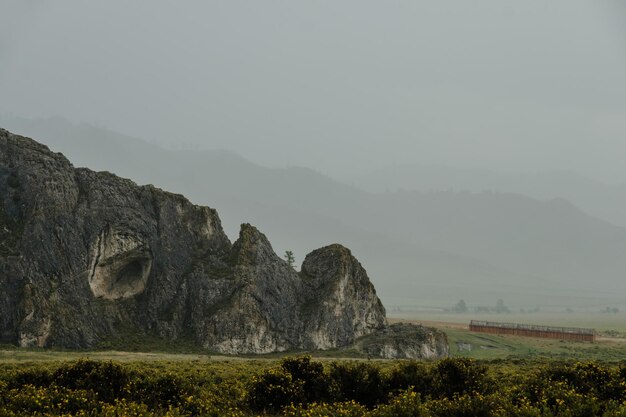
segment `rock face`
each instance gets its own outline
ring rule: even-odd
[[[216,210],[193,205],[182,196],[165,192],[152,186],[140,186],[109,173],[74,168],[65,157],[30,139],[0,129],[0,343],[13,343],[25,346],[88,348],[129,333],[146,335],[171,340],[190,341],[214,351],[226,353],[262,353],[295,349],[323,349],[349,346],[358,338],[382,328],[385,322],[385,311],[363,268],[347,248],[333,244],[307,255],[299,274],[276,255],[266,237],[251,225],[242,225],[239,238],[233,245],[224,233]]]
[[[449,352],[449,346],[446,334],[438,330],[422,326],[405,323],[397,323],[378,330],[360,339],[355,343],[357,350],[372,356],[393,359],[435,359],[448,356]]]

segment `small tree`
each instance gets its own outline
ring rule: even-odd
[[[497,313],[508,313],[510,312],[509,308],[504,305],[504,301],[502,299],[498,299],[495,307],[494,310]]]
[[[457,313],[466,313],[468,310],[467,306],[464,300],[462,299],[454,306],[453,311]]]
[[[287,249],[284,256],[287,262],[291,268],[295,269],[295,258],[292,251],[288,250]]]

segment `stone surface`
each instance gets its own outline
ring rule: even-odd
[[[140,186],[109,173],[74,168],[65,157],[32,140],[0,130],[0,296],[0,342],[27,346],[89,348],[130,333],[172,340],[189,341],[221,353],[263,353],[293,349],[337,348],[350,345],[356,338],[382,327],[385,322],[385,312],[365,271],[345,247],[334,245],[315,251],[307,257],[300,274],[275,254],[266,237],[251,225],[242,225],[239,238],[233,245],[223,231],[217,214],[213,209],[193,205],[182,196],[165,192],[152,186]]]
[[[105,227],[97,237],[97,241],[93,244],[90,256],[89,279],[90,288],[94,296],[112,300],[131,297],[141,293],[145,290],[147,280],[151,270],[153,258],[149,246],[138,237],[133,234]]]
[[[397,323],[385,327],[357,340],[355,347],[360,351],[374,357],[378,357],[390,359],[436,359],[448,356],[449,352],[449,346],[446,334],[438,330],[419,325],[404,323]]]

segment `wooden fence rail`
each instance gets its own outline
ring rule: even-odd
[[[505,334],[531,337],[550,338],[566,340],[573,340],[594,342],[596,335],[595,329],[564,327],[557,327],[523,324],[495,322],[471,320],[469,327],[470,331],[497,334]]]

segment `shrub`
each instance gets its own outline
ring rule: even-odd
[[[138,404],[134,402],[130,402],[125,399],[117,400],[112,404],[105,404],[98,415],[102,417],[118,417],[122,416],[127,417],[150,417],[154,415],[145,404]]]
[[[86,360],[79,360],[79,361],[62,366],[53,374],[52,379],[55,384],[64,387],[72,389],[82,389],[91,390],[97,394],[99,399],[106,402],[111,402],[117,398],[121,398],[125,395],[127,386],[130,381],[130,373],[120,365],[112,362],[102,362]]]
[[[0,381],[0,410],[5,409],[7,393],[8,389],[7,383],[1,380]]]
[[[286,372],[281,368],[274,368],[265,372],[257,377],[253,377],[248,394],[248,404],[253,410],[262,411],[278,411],[283,407],[292,403],[298,403],[303,396],[303,385],[301,381],[294,381],[290,373]]]
[[[18,389],[13,389],[7,392],[4,401],[2,409],[7,415],[35,415],[39,414],[48,415],[72,415],[84,411],[97,411],[100,405],[95,395],[92,391],[80,390],[72,390],[62,387],[55,386],[51,387],[37,387],[30,385],[25,385]]]
[[[336,402],[332,404],[322,403],[316,403],[312,404],[308,407],[297,406],[292,404],[283,410],[283,416],[288,417],[362,417],[368,414],[365,407],[353,401],[349,401],[347,402]]]
[[[553,381],[559,382],[563,382],[577,393],[587,396],[595,396],[604,401],[612,400],[622,402],[626,400],[626,385],[621,377],[619,370],[600,365],[594,362],[577,362],[573,364],[558,364],[549,366],[541,370],[537,376],[533,379],[533,384],[539,387],[549,386]]]
[[[499,417],[509,416],[501,403],[500,397],[496,395],[488,396],[464,394],[453,398],[444,398],[429,402],[428,408],[433,417]]]
[[[434,370],[433,383],[434,394],[440,397],[446,397],[451,398],[456,394],[460,394],[476,392],[486,392],[488,387],[486,374],[487,370],[485,366],[476,364],[474,360],[466,358],[446,358],[437,363]]]
[[[163,408],[167,408],[171,406],[176,406],[182,403],[184,399],[194,394],[194,388],[191,383],[184,379],[170,373],[163,375],[153,376],[139,375],[132,381],[128,388],[130,398],[138,402],[142,402],[153,409]]]
[[[570,417],[583,417],[598,416],[602,415],[602,405],[594,395],[584,395],[578,392],[563,381],[556,381],[547,385],[540,394],[537,404],[547,415],[548,412],[557,417],[563,416]]]
[[[329,388],[328,381],[324,372],[324,368],[321,363],[311,361],[311,356],[302,356],[282,359],[281,368],[292,376],[292,381],[297,382],[302,384],[303,394],[299,401],[300,402],[308,403],[328,401],[329,397]]]
[[[379,405],[368,415],[372,417],[430,417],[430,415],[423,405],[419,394],[413,391],[405,391],[392,398],[388,404]]]
[[[30,385],[40,387],[48,386],[52,383],[53,379],[51,372],[45,368],[39,367],[37,368],[27,369],[15,372],[9,375],[6,381],[8,388],[19,388],[26,385]]]
[[[428,395],[432,393],[433,376],[428,367],[423,363],[415,361],[403,361],[394,367],[391,372],[388,379],[388,383],[391,390],[398,392],[410,389],[423,395]]]
[[[348,401],[353,400],[367,407],[371,408],[376,405],[382,403],[387,399],[388,387],[378,366],[362,362],[358,363],[332,363],[329,376],[331,381],[331,396],[337,401]]]
[[[626,404],[625,404],[621,406],[617,406],[603,414],[603,417],[626,417]]]

